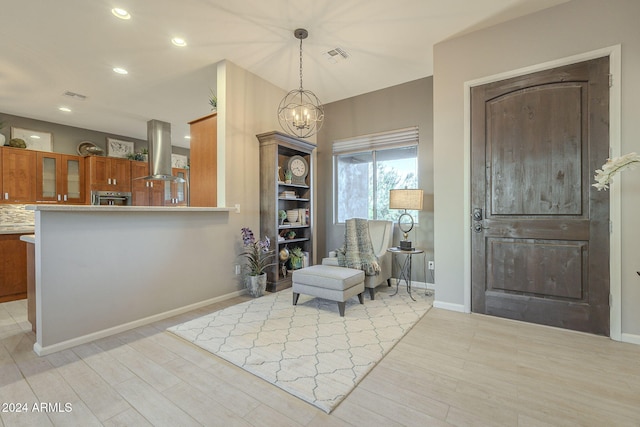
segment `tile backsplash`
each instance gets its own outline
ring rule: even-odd
[[[25,210],[26,205],[18,204],[0,204],[0,225],[33,225],[35,212],[30,210]]]

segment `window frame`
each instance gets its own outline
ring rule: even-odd
[[[375,214],[377,206],[377,181],[378,177],[376,152],[387,150],[416,147],[416,170],[417,188],[419,188],[419,164],[418,160],[419,138],[419,131],[417,126],[373,134],[365,135],[334,141],[332,150],[333,188],[332,200],[333,206],[333,225],[345,224],[339,221],[338,208],[339,208],[338,197],[338,164],[340,156],[349,154],[366,153],[371,154],[374,171],[372,178],[373,182],[373,188],[376,189],[373,193],[373,205]]]

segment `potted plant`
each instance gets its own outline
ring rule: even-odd
[[[245,284],[251,296],[258,297],[262,295],[266,288],[266,282],[267,276],[265,271],[267,267],[275,265],[275,262],[270,262],[276,251],[270,249],[270,239],[267,237],[257,242],[250,228],[245,227],[241,229],[242,236],[244,247],[244,251],[241,255],[247,259],[247,263],[245,267],[247,271],[247,275],[245,279]]]
[[[301,269],[303,266],[303,262],[304,254],[301,248],[299,247],[295,247],[290,250],[290,256],[289,260],[290,264],[292,270]]]
[[[292,175],[292,171],[288,169],[287,169],[284,174],[285,178],[285,183],[287,184],[291,184]]]
[[[213,89],[210,89],[210,92],[209,103],[211,107],[211,111],[216,112],[217,108],[217,97]]]

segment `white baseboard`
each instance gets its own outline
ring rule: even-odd
[[[464,304],[457,304],[442,302],[435,299],[432,307],[452,311],[465,313]],[[435,284],[426,282],[411,281],[412,288],[421,289],[426,289],[435,290]],[[392,286],[396,286],[397,279],[391,278]]]
[[[444,309],[446,310],[458,312],[465,313],[464,304],[457,304],[444,302],[436,300],[432,303],[434,308]]]
[[[411,281],[412,288],[422,289],[426,289],[435,290],[435,284],[426,282],[421,282],[415,281]],[[396,286],[397,279],[393,278],[391,278],[391,280],[392,286]],[[399,286],[404,286],[404,281],[403,283]]]
[[[48,346],[41,346],[36,342],[33,347],[35,353],[39,356],[43,356],[67,349],[99,339],[151,323],[181,314],[222,301],[242,295],[247,291],[243,289],[224,295],[160,313],[130,322],[109,328]]]
[[[621,336],[621,342],[623,342],[635,344],[640,345],[640,335],[624,333],[622,333]]]

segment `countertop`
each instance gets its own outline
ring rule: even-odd
[[[107,212],[111,211],[116,212],[170,212],[175,213],[198,212],[227,212],[236,211],[236,208],[224,207],[174,207],[152,206],[110,206],[88,205],[61,205],[52,204],[50,205],[26,205],[27,210],[41,211],[76,212]]]
[[[0,226],[0,234],[33,234],[35,229],[34,225],[30,224],[13,224],[9,225],[5,224]]]
[[[32,243],[35,244],[35,234],[32,234],[28,235],[24,235],[20,237],[20,240],[28,243]]]

